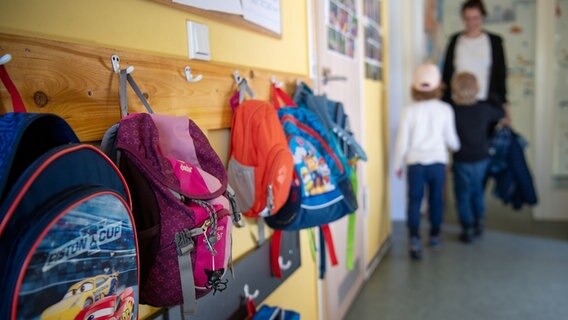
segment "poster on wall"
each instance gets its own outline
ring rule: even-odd
[[[356,51],[356,42],[358,34],[358,21],[355,0],[330,0],[326,3],[328,4],[327,17],[327,36],[328,50],[335,52],[345,57],[354,58]]]
[[[556,22],[556,67],[555,81],[556,85],[555,92],[555,99],[554,122],[555,128],[553,142],[553,155],[554,159],[553,174],[560,177],[568,177],[568,93],[566,89],[568,85],[568,35],[563,31],[568,30],[568,0],[558,0],[556,13],[557,17]]]
[[[363,19],[365,32],[364,38],[365,62],[365,75],[367,79],[382,80],[382,74],[383,64],[382,66],[383,47],[381,21],[381,0],[364,0],[364,15]]]
[[[424,30],[426,41],[426,53],[429,60],[436,64],[442,62],[443,57],[442,55],[444,50],[443,46],[445,43],[445,36],[443,30],[444,3],[443,0],[425,0]]]
[[[200,9],[207,10],[222,12],[232,14],[242,15],[243,11],[240,0],[218,0],[214,1],[202,0],[172,0],[172,2],[189,6],[195,7]]]
[[[274,32],[278,34],[282,34],[281,25],[281,11],[280,0],[242,0],[242,6],[244,19]]]
[[[241,16],[245,20],[277,34],[282,35],[281,16],[281,0],[217,0],[213,1],[207,0],[170,0],[174,3],[209,11],[214,11]]]

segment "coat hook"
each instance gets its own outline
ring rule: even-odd
[[[271,76],[271,83],[277,88],[283,88],[284,84],[282,81],[277,81],[277,80],[276,76],[272,75],[274,76]]]
[[[236,69],[233,73],[233,78],[236,84],[239,85],[243,80],[243,78],[241,76],[239,71],[237,70]]]
[[[10,54],[6,54],[1,57],[0,58],[0,65],[2,65],[6,64],[12,60],[12,56]]]
[[[119,73],[120,71],[120,59],[118,55],[115,54],[111,56],[111,61],[113,69],[113,70],[115,73]]]
[[[120,73],[121,70],[120,65],[120,59],[118,55],[115,54],[111,56],[111,61],[114,73]],[[132,66],[128,66],[126,69],[126,73],[129,74],[133,72],[134,71],[134,67]]]
[[[245,298],[248,299],[254,300],[254,299],[258,298],[259,294],[259,289],[255,290],[253,294],[250,294],[249,288],[250,289],[248,284],[245,284],[244,288]]]
[[[203,78],[203,76],[201,74],[193,77],[191,69],[189,66],[186,66],[184,70],[185,78],[187,82],[194,83],[201,81]]]
[[[279,256],[278,261],[280,268],[280,269],[284,271],[290,269],[292,266],[292,261],[290,260],[284,263],[283,258],[282,256]]]

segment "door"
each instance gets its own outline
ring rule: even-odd
[[[330,99],[343,102],[349,116],[351,127],[360,143],[362,136],[362,109],[361,100],[362,66],[360,62],[359,25],[360,1],[354,0],[314,0],[314,25],[316,42],[317,72],[317,88],[319,93],[325,93]],[[320,319],[342,319],[353,301],[363,282],[365,265],[364,252],[365,230],[360,208],[356,214],[355,263],[351,272],[346,269],[348,218],[344,218],[331,224],[332,231],[339,261],[339,266],[331,267],[328,262],[326,277],[319,285],[321,302]],[[363,205],[360,187],[358,192],[359,208]]]

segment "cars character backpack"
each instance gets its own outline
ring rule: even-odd
[[[0,77],[11,95],[16,112],[0,116],[0,290],[0,319],[91,319],[98,318],[133,319],[137,318],[138,274],[137,242],[130,207],[131,200],[128,189],[118,169],[104,154],[94,147],[80,144],[74,132],[64,120],[55,115],[24,113],[25,107],[4,66],[0,66]]]
[[[2,160],[2,195],[0,231],[1,272],[0,290],[7,295],[0,302],[0,319],[88,319],[87,314],[102,310],[118,317],[137,315],[138,267],[135,237],[128,190],[117,168],[95,147],[79,144],[73,132],[61,118],[51,115],[12,113],[0,117]],[[101,299],[113,300],[111,305],[101,306]]]

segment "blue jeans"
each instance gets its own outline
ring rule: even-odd
[[[474,228],[478,228],[482,226],[485,212],[484,187],[484,180],[488,169],[489,159],[485,159],[477,162],[453,162],[454,190],[460,222],[465,231]]]
[[[409,231],[410,237],[419,237],[420,215],[420,210],[425,187],[428,186],[429,204],[430,236],[439,236],[443,217],[443,188],[445,183],[446,169],[445,164],[438,164],[428,165],[412,165],[408,166],[408,192],[407,225]]]

